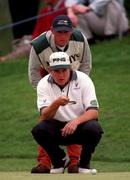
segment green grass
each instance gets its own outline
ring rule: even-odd
[[[23,171],[30,172],[33,166],[36,165],[36,159],[34,158],[19,158],[15,157],[17,158],[11,157],[13,158],[9,157],[11,158],[0,158],[0,172],[8,172],[8,171],[12,172],[16,171],[20,171],[25,172]],[[92,161],[91,163],[92,167],[96,168],[97,169],[99,173],[104,172],[126,172],[130,171],[130,163],[128,162],[114,162],[98,161]],[[66,172],[67,174],[67,170],[66,168]]]
[[[129,36],[120,40],[119,39],[108,42],[103,42],[91,47],[93,58],[93,67],[91,75],[95,85],[100,107],[100,121],[104,130],[104,135],[94,154],[92,161],[92,166],[96,168],[101,172],[113,172],[130,171],[130,122],[129,118],[130,114],[129,106],[130,102],[129,94],[130,90],[130,66],[129,68],[130,60],[130,36]],[[27,71],[28,67],[28,58],[12,60],[11,61],[0,63],[0,171],[29,171],[36,164],[37,146],[34,140],[33,140],[30,132],[32,128],[38,121],[38,115],[36,103],[36,93],[29,83]]]
[[[130,128],[130,123],[129,119],[130,115],[129,106],[130,100],[129,96],[130,88],[129,84],[130,82],[130,70],[129,72],[130,56],[129,54],[130,50],[130,39],[128,38],[124,40],[120,40],[109,42],[111,43],[100,44],[94,47],[93,52],[93,56],[94,65],[92,77],[94,80],[100,105],[100,118],[104,128],[104,137],[101,144],[99,150],[101,158],[107,161],[130,161],[130,155],[129,153],[130,149],[129,138]],[[102,149],[106,152],[102,154]],[[97,159],[100,159],[99,154],[98,155]]]
[[[14,173],[10,172],[6,173],[5,172],[1,172],[0,175],[0,180],[24,180],[22,179],[27,180],[35,180],[35,179],[39,180],[44,179],[49,180],[53,180],[55,177],[55,180],[73,180],[73,179],[77,180],[81,179],[79,180],[87,180],[85,179],[94,180],[116,180],[114,179],[122,180],[126,180],[130,179],[130,173],[126,172],[128,173],[98,173],[97,175],[93,175],[77,174],[61,174],[55,175],[43,174],[32,174],[25,172],[12,172]]]

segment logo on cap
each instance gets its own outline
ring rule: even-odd
[[[71,20],[68,16],[64,15],[60,15],[56,17],[53,21],[52,25],[55,31],[72,31],[72,24]]]
[[[59,20],[57,24],[60,25],[69,25],[68,21],[66,20]]]
[[[55,58],[54,57],[53,62],[57,61],[56,62],[62,61],[63,62],[64,61],[65,63],[66,59],[64,57],[62,58]]]
[[[69,68],[70,68],[70,62],[68,54],[64,52],[55,52],[51,54],[49,60],[50,67],[55,70],[62,68],[66,68],[64,69]]]

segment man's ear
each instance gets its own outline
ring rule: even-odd
[[[51,73],[52,72],[52,68],[50,67],[48,67],[48,72]]]
[[[52,26],[51,25],[50,29],[52,33],[53,34],[54,34],[54,30]]]

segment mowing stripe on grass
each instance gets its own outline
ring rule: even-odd
[[[83,174],[66,174],[68,173],[62,174],[33,174],[26,172],[0,172],[0,180],[39,180],[43,179],[48,180],[53,180],[55,177],[55,180],[74,180],[72,179],[79,180],[87,180],[85,179],[94,180],[116,180],[114,179],[122,180],[126,180],[130,179],[130,172],[110,173],[98,173],[97,175]]]

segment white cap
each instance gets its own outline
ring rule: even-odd
[[[51,68],[55,70],[63,68],[65,69],[70,68],[70,62],[68,54],[64,52],[55,52],[51,54],[49,60],[49,64]]]

